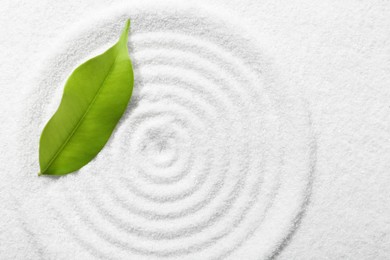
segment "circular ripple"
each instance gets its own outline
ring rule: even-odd
[[[135,85],[131,104],[108,144],[94,161],[75,174],[56,179],[42,180],[42,192],[28,200],[29,209],[36,204],[36,211],[27,213],[28,231],[34,238],[42,255],[70,258],[77,251],[77,257],[112,259],[157,259],[161,258],[186,259],[242,258],[249,259],[269,258],[278,253],[294,231],[304,210],[309,195],[314,158],[314,150],[309,115],[302,104],[274,73],[261,52],[261,46],[240,21],[234,19],[234,15],[218,10],[218,14],[203,7],[168,5],[155,7],[140,5],[109,12],[108,16],[102,17],[66,34],[60,49],[54,50],[38,77],[39,86],[27,106],[34,111],[26,121],[24,138],[38,138],[40,129],[57,106],[65,79],[69,73],[81,60],[100,52],[114,41],[124,20],[129,17],[133,20],[129,48],[134,65]],[[36,145],[30,145],[28,149],[37,150]]]

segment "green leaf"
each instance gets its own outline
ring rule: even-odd
[[[74,70],[66,82],[61,102],[57,110],[45,127],[41,135],[39,151],[40,175],[63,175],[76,171],[92,160],[102,149],[110,137],[116,125],[126,109],[132,93],[133,85],[133,72],[127,46],[130,22],[128,19],[119,41],[105,52],[87,61]]]

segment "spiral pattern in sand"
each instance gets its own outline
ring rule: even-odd
[[[95,160],[76,174],[57,179],[46,180],[38,197],[28,202],[37,204],[37,212],[29,213],[30,232],[44,255],[62,258],[79,257],[109,259],[218,259],[230,257],[235,260],[245,255],[245,259],[269,258],[276,254],[295,228],[309,195],[313,162],[313,143],[310,132],[310,120],[299,99],[293,97],[287,87],[280,83],[262,54],[261,45],[229,14],[229,22],[209,9],[188,6],[168,6],[155,8],[138,6],[114,11],[104,18],[85,25],[82,29],[67,36],[66,45],[53,54],[46,71],[51,77],[41,74],[40,88],[32,105],[37,107],[35,118],[41,118],[41,126],[58,103],[66,73],[88,56],[107,47],[117,35],[123,20],[128,16],[133,20],[129,47],[134,66],[135,81],[134,94],[129,108],[109,143]],[[55,99],[48,106],[44,102]],[[37,135],[37,130],[27,130]]]

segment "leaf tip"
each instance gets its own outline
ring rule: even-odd
[[[130,25],[130,19],[127,19],[125,23],[125,26],[123,30],[123,35],[124,33],[127,37],[128,36]]]
[[[125,25],[125,30],[128,31],[130,26],[130,19],[127,19]]]
[[[119,40],[119,42],[126,43],[127,46],[127,44],[128,37],[130,25],[130,19],[127,19],[123,30],[121,36]]]

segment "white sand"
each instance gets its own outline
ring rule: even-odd
[[[10,3],[1,11],[4,27],[0,29],[2,50],[10,50],[1,54],[1,102],[3,108],[1,133],[3,137],[0,185],[1,220],[0,235],[0,259],[263,259],[272,258],[293,259],[385,259],[390,254],[389,147],[389,29],[388,6],[348,5],[279,3],[250,1],[213,4],[146,1],[123,4],[94,0],[92,4]],[[124,21],[128,16],[132,21],[129,47],[135,70],[135,89],[130,106],[108,144],[97,158],[77,173],[58,178],[37,177],[38,139],[42,128],[58,106],[64,82],[72,70],[83,61],[101,52],[116,41]]]

